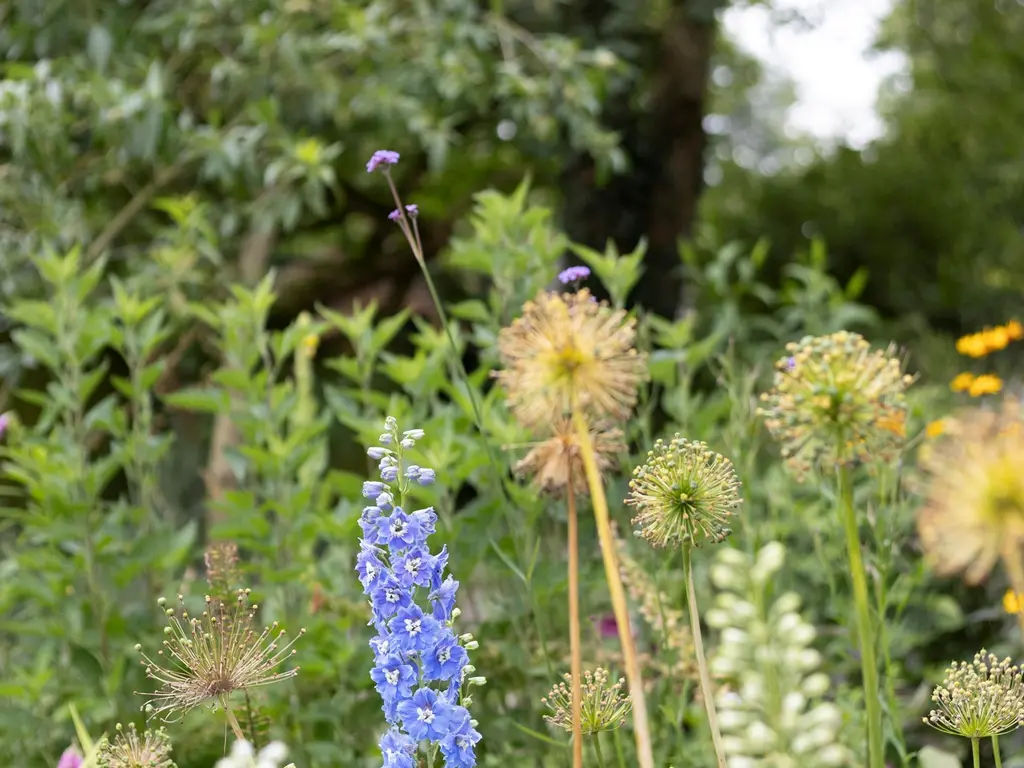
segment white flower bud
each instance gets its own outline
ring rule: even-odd
[[[708,625],[715,628],[722,628],[733,625],[732,618],[728,612],[719,608],[712,608],[706,612],[705,619]]]
[[[483,676],[468,678],[467,685],[472,686],[481,686],[486,685],[487,679]]]
[[[817,698],[822,696],[828,691],[831,686],[831,681],[828,675],[823,673],[816,673],[806,678],[802,684],[801,689],[806,696],[810,698]]]
[[[817,752],[816,759],[817,764],[824,768],[828,768],[849,764],[851,758],[846,748],[838,744],[832,744]]]
[[[718,589],[741,591],[745,588],[745,580],[743,572],[735,569],[723,563],[715,563],[710,570],[710,576],[713,583]]]
[[[467,650],[475,650],[479,648],[479,643],[474,640],[464,644],[464,648]]]
[[[748,751],[764,753],[769,751],[775,747],[778,741],[776,733],[763,722],[754,721],[747,730],[745,736],[745,740]]]
[[[721,634],[721,643],[724,645],[730,645],[742,647],[746,646],[748,642],[748,635],[743,631],[734,627],[726,627]]]
[[[719,722],[722,729],[728,731],[736,731],[745,727],[748,723],[750,719],[750,715],[742,710],[738,709],[728,709],[723,707],[719,714]]]

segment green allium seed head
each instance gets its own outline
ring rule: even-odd
[[[742,502],[739,493],[741,485],[729,460],[710,450],[705,443],[686,440],[677,434],[670,442],[657,440],[645,463],[634,470],[626,503],[637,509],[633,524],[639,526],[639,535],[655,546],[699,546],[705,542],[720,543],[732,532],[727,523]]]
[[[582,734],[589,735],[615,729],[622,725],[631,709],[631,701],[628,695],[621,691],[625,680],[621,679],[611,683],[606,669],[599,667],[593,671],[585,671],[581,682],[582,700]],[[572,675],[564,674],[565,683],[558,683],[542,701],[554,714],[545,716],[546,721],[571,733],[572,729],[571,685]]]
[[[942,732],[974,739],[1001,735],[1016,730],[1024,720],[1024,689],[1020,667],[1011,664],[1009,657],[1002,660],[982,649],[970,664],[954,662],[947,672],[942,684],[934,689],[932,699],[939,707],[931,711],[924,722]]]
[[[868,342],[858,334],[843,331],[826,336],[808,337],[786,346],[787,356],[778,361],[772,390],[761,395],[762,407],[758,409],[772,435],[780,442],[787,467],[801,480],[813,467],[876,461],[889,462],[898,457],[906,434],[906,390],[913,378],[904,374],[892,347],[884,351],[872,351]]]
[[[119,722],[116,726],[116,734],[113,742],[105,740],[100,745],[98,756],[98,767],[103,768],[175,768],[170,756],[172,749],[170,740],[164,729],[151,730],[147,729],[140,734],[133,722],[126,729]]]

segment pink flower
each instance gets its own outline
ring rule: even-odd
[[[80,768],[83,762],[83,759],[75,747],[69,747],[64,751],[57,764],[56,768]]]

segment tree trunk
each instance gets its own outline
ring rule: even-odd
[[[707,80],[715,32],[714,16],[696,12],[690,3],[677,2],[658,31],[645,32],[642,44],[651,51],[641,97],[628,94],[608,106],[607,122],[622,135],[622,148],[629,157],[631,169],[600,187],[596,185],[594,163],[588,158],[579,158],[567,171],[562,182],[566,201],[566,229],[573,239],[601,252],[610,238],[622,252],[632,251],[642,236],[648,242],[644,273],[631,300],[664,317],[675,317],[680,307],[682,290],[678,240],[690,234],[702,185],[705,136],[702,125]],[[600,19],[591,19],[596,29],[601,27]]]

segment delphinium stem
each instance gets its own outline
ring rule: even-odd
[[[686,583],[687,599],[691,629],[698,669],[700,685],[711,732],[718,768],[727,768],[723,743],[714,702],[714,693],[704,652],[698,608],[692,570],[691,547],[684,545],[682,549],[684,576]]]
[[[627,603],[614,546],[607,503],[586,418],[574,402],[572,415],[592,501],[608,585],[622,650],[631,700],[637,757],[640,768],[654,768],[653,754],[641,672],[635,645],[630,626]]]
[[[569,613],[571,662],[571,703],[573,768],[582,768],[583,762],[582,717],[582,665],[579,590],[578,518],[573,484],[572,469],[570,464],[567,477],[568,535],[568,555]]]
[[[874,641],[875,637],[869,601],[867,578],[863,561],[853,496],[853,482],[850,468],[841,462],[837,472],[840,514],[845,530],[849,563],[855,601],[868,731],[869,763],[870,768],[885,768],[883,748],[882,719],[879,695],[879,683]]]

